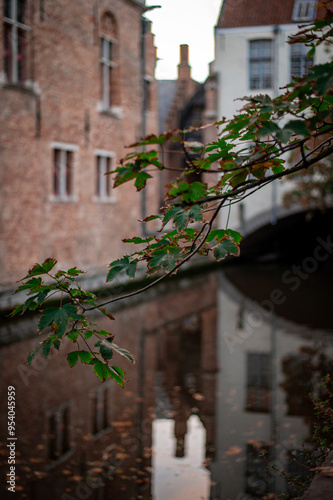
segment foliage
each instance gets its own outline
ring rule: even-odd
[[[153,220],[160,222],[160,230],[156,236],[130,238],[124,241],[135,245],[135,251],[110,263],[107,281],[111,282],[124,273],[130,278],[134,278],[138,269],[145,265],[147,276],[157,276],[155,282],[141,289],[142,291],[173,274],[196,254],[211,256],[219,261],[230,255],[238,256],[242,235],[227,228],[215,229],[214,224],[220,211],[229,207],[274,181],[307,169],[333,154],[333,130],[332,115],[333,93],[333,62],[328,62],[312,68],[307,75],[291,82],[277,98],[266,95],[243,97],[243,109],[231,121],[224,118],[213,126],[219,129],[217,140],[207,145],[190,142],[188,136],[201,128],[190,127],[185,130],[174,130],[160,136],[152,135],[131,146],[135,151],[128,154],[111,174],[115,176],[115,187],[131,181],[139,192],[143,189],[156,172],[167,168],[163,161],[163,151],[168,143],[178,143],[182,148],[186,161],[186,168],[179,172],[178,178],[167,187],[166,203],[159,213],[146,218],[143,223]],[[115,351],[134,361],[128,352],[115,346],[112,335],[97,328],[87,317],[90,310],[97,310],[110,316],[103,308],[118,298],[99,304],[95,295],[82,289],[77,280],[82,271],[71,269],[51,274],[56,261],[49,259],[42,264],[38,264],[28,273],[18,291],[27,290],[30,297],[13,311],[13,315],[30,310],[43,309],[39,324],[40,331],[47,330],[48,336],[28,358],[29,364],[40,350],[46,357],[52,348],[58,349],[65,338],[76,344],[77,349],[67,357],[71,367],[79,361],[92,366],[102,382],[110,377],[122,385],[124,381],[124,372],[110,363]],[[311,57],[320,43],[332,43],[332,19],[316,22],[303,28],[290,43],[307,43]],[[45,301],[56,292],[68,298],[69,302],[58,307],[44,307]],[[212,174],[213,183],[190,182],[193,173]],[[286,153],[293,155],[294,160],[291,164],[286,161]],[[88,341],[92,336],[98,339],[92,348]],[[333,19],[333,14],[327,9],[327,14]],[[44,281],[40,276],[47,277],[50,281]]]
[[[24,281],[15,292],[28,291],[28,298],[25,302],[14,309],[11,315],[23,314],[27,310],[33,310],[40,309],[45,302],[53,296],[60,294],[60,305],[56,307],[46,307],[42,309],[38,325],[39,333],[47,332],[47,336],[29,355],[27,360],[29,366],[39,351],[45,358],[49,355],[52,348],[58,350],[63,342],[67,340],[75,345],[76,349],[66,356],[70,367],[74,367],[78,361],[91,366],[98,377],[103,382],[111,378],[123,387],[126,373],[120,368],[110,363],[115,352],[126,358],[131,362],[135,362],[132,355],[126,350],[113,343],[113,335],[106,331],[98,328],[98,326],[90,321],[87,315],[88,309],[95,308],[112,320],[113,316],[96,303],[97,297],[92,293],[84,290],[76,279],[83,272],[74,268],[64,271],[60,270],[52,274],[57,261],[49,258],[42,264],[36,264],[21,281]],[[95,343],[93,347],[88,343],[88,339],[94,339]],[[63,299],[68,298],[68,303]]]

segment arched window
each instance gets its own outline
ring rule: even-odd
[[[100,48],[101,82],[101,93],[103,109],[106,110],[111,108],[120,104],[119,91],[119,82],[118,45],[117,23],[114,17],[111,13],[107,12],[102,16],[101,23]]]

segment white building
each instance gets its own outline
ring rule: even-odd
[[[282,88],[291,81],[292,76],[301,77],[310,65],[327,61],[328,56],[323,47],[318,48],[313,61],[307,58],[308,48],[301,44],[288,44],[289,37],[298,31],[298,26],[324,16],[324,12],[318,6],[316,1],[290,0],[281,0],[274,2],[263,0],[224,0],[215,31],[215,59],[210,70],[216,74],[219,88],[218,109],[218,117],[232,118],[244,103],[236,99],[245,96],[260,94],[268,94],[271,98],[283,92]],[[239,227],[256,216],[265,214],[262,222],[274,224],[280,213],[281,195],[284,185],[278,182],[272,184],[254,196],[249,197],[241,204],[235,205],[232,211],[230,222],[231,227]]]

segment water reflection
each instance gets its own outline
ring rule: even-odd
[[[272,291],[279,289],[279,279],[284,270],[265,268],[264,278],[260,281],[261,271],[243,266],[195,276],[161,287],[143,301],[118,311],[113,331],[122,345],[129,346],[138,363],[127,368],[128,383],[124,390],[111,383],[100,384],[87,366],[78,366],[70,370],[64,362],[64,353],[48,361],[41,359],[28,369],[24,363],[26,355],[36,345],[36,338],[29,338],[1,347],[1,391],[4,396],[9,385],[16,387],[17,463],[17,498],[36,500],[110,499],[197,500],[243,500],[288,491],[288,486],[283,479],[267,474],[266,460],[292,472],[301,464],[291,459],[299,455],[302,440],[310,435],[314,412],[306,394],[314,388],[314,379],[329,370],[332,353],[332,331],[323,328],[328,322],[311,313],[311,329],[303,323],[304,315],[296,320],[293,302],[308,300],[303,289],[290,295],[282,304],[281,295],[275,293],[274,308],[266,302]],[[6,421],[1,418],[1,478],[7,474]],[[21,333],[18,325],[3,327],[2,338]],[[287,301],[292,312],[288,314]],[[261,454],[266,449],[266,459]]]

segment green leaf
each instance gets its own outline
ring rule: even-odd
[[[239,254],[239,247],[235,242],[234,240],[230,239],[225,239],[221,241],[219,245],[214,247],[213,250],[214,255],[217,261],[224,259],[227,255],[232,254],[230,255],[238,256]]]
[[[110,269],[107,276],[106,280],[107,282],[111,281],[117,276],[124,271],[130,278],[134,278],[135,276],[137,265],[137,261],[133,260],[131,261],[129,257],[130,256],[126,256],[121,259],[119,259],[115,261],[110,264]]]
[[[72,330],[71,332],[67,334],[67,337],[70,341],[75,343],[81,332],[79,331],[81,330]]]
[[[127,359],[132,363],[135,363],[134,357],[132,355],[129,351],[123,348],[112,342],[112,344],[108,343],[110,344],[112,349],[119,354]],[[107,341],[102,341],[105,342]]]
[[[280,165],[277,165],[273,167],[272,168],[273,173],[276,174],[282,173],[284,170],[284,166],[282,164],[278,164]]]
[[[100,380],[103,382],[109,379],[111,375],[111,371],[108,365],[94,358],[89,363],[94,365],[94,371]]]
[[[154,252],[152,257],[149,261],[149,272],[153,273],[159,270],[163,269],[168,272],[172,270],[176,265],[178,261],[183,255],[181,249],[177,247],[168,247],[167,252],[164,248],[158,249]]]
[[[80,350],[82,351],[78,351],[78,354],[81,362],[84,363],[89,363],[92,358],[92,354],[91,352]]]
[[[64,304],[61,308],[55,307],[50,307],[45,309],[39,321],[39,328],[41,332],[48,326],[54,325],[58,338],[61,338],[65,333],[70,319],[71,320],[77,320],[84,319],[84,315],[78,315],[77,310],[75,306],[71,304]]]
[[[67,359],[70,367],[73,367],[77,363],[79,355],[79,351],[72,351],[74,352],[70,352],[67,356]]]
[[[36,292],[41,290],[42,280],[42,278],[32,278],[25,283],[21,285],[20,286],[15,292],[16,293],[17,293],[21,291],[29,289],[30,291],[30,293],[36,293]]]
[[[291,120],[286,124],[284,128],[285,130],[289,130],[294,133],[308,137],[312,136],[311,135],[306,126],[304,121],[302,120]]]
[[[35,358],[42,346],[43,345],[39,345],[28,355],[27,360],[28,365],[30,366],[33,359]]]
[[[20,281],[22,281],[27,278],[43,274],[47,274],[55,265],[57,261],[54,259],[48,258],[41,264],[37,264],[30,270],[29,271],[27,276]]]
[[[113,355],[112,343],[105,339],[102,340],[98,340],[95,344],[95,347],[99,347],[101,356],[102,356],[105,361],[112,359]]]
[[[214,239],[215,239],[219,242],[224,238],[226,234],[226,230],[222,230],[211,230],[206,240],[208,244],[210,242]]]
[[[194,202],[202,200],[206,197],[207,193],[207,185],[203,183],[199,182],[194,182],[189,184],[189,187],[187,192],[183,194],[182,199],[182,201],[187,202]]]
[[[116,366],[111,366],[110,368],[109,366],[110,374],[110,375],[119,385],[123,387],[124,386],[125,378],[125,372],[120,368]]]
[[[52,336],[44,341],[42,345],[42,353],[45,358],[48,357],[49,354],[54,340],[54,337]]]
[[[134,237],[132,238],[127,238],[122,240],[123,242],[130,243],[139,244],[148,243],[154,239],[153,237],[144,238],[138,237]],[[158,216],[157,217],[158,219]]]
[[[137,189],[137,191],[141,191],[146,185],[147,180],[152,177],[151,175],[145,172],[141,172],[137,174],[136,179],[134,184]]]

